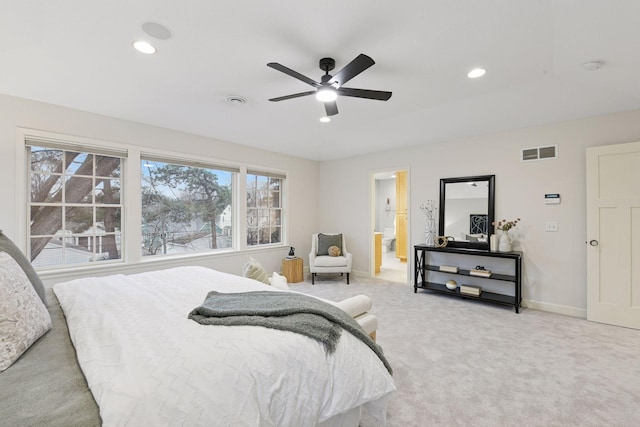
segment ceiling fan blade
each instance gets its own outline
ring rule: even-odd
[[[338,88],[368,68],[375,64],[372,58],[363,54],[361,54],[348,64],[329,80],[329,84],[337,84]]]
[[[325,102],[325,107],[326,113],[328,117],[330,116],[337,115],[338,113],[337,105],[335,101],[331,101],[333,102]]]
[[[288,95],[269,99],[269,101],[275,102],[285,100],[311,95],[317,93],[317,91],[307,91],[309,92],[305,92]]]
[[[384,91],[372,90],[349,88],[344,88],[344,87],[337,90],[338,95],[343,96],[355,97],[362,98],[385,101],[389,99],[392,95],[392,92]]]
[[[278,63],[272,62],[267,64],[267,66],[282,72],[303,82],[315,87],[321,87],[321,84],[293,70]]]

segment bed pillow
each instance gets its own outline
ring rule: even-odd
[[[274,271],[269,281],[271,286],[282,290],[289,290],[289,289],[286,277],[279,274],[275,272]]]
[[[248,261],[244,264],[243,269],[243,276],[249,278],[265,283],[265,284],[269,284],[269,277],[268,275],[262,266],[258,261],[251,257],[249,257]]]
[[[27,276],[33,287],[44,304],[46,305],[46,300],[44,286],[30,262],[15,244],[0,230],[0,252],[5,252],[11,256],[19,265]]]
[[[328,251],[331,246],[335,246],[339,248],[342,253],[342,234],[337,234],[331,235],[319,233],[318,236],[318,250],[317,255],[329,255]]]
[[[48,310],[32,285],[29,279],[21,267],[12,256],[4,252],[0,252],[0,372],[4,371],[14,362],[39,338],[51,329],[52,323]]]

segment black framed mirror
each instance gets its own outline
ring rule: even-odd
[[[448,237],[447,247],[465,248],[483,250],[489,250],[489,237],[494,234],[495,208],[495,175],[484,175],[467,177],[444,178],[440,180],[439,223],[439,235]]]

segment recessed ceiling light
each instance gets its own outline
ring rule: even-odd
[[[317,91],[316,96],[316,97],[319,101],[326,102],[331,102],[336,100],[337,98],[337,93],[334,89],[326,87],[324,87]]]
[[[468,78],[473,78],[471,79],[477,78],[482,76],[486,73],[486,69],[482,68],[475,68],[470,71],[467,73]]]
[[[149,43],[145,41],[137,41],[133,43],[133,45],[135,49],[142,53],[148,54],[152,54],[156,53],[156,48]]]
[[[321,117],[320,120],[322,123],[327,123],[331,121],[331,118],[327,116],[323,117]]]
[[[166,27],[160,24],[153,22],[147,22],[142,25],[143,31],[150,36],[162,40],[166,40],[171,38],[172,34],[170,30]]]

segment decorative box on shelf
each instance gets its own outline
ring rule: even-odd
[[[483,277],[490,277],[491,275],[491,271],[484,269],[479,269],[475,268],[477,269],[471,269],[469,274],[472,276]]]
[[[453,273],[458,273],[458,267],[452,266],[440,265],[439,267],[439,271]]]
[[[480,296],[481,292],[482,292],[480,287],[468,285],[460,285],[460,293],[470,295],[476,296]]]

